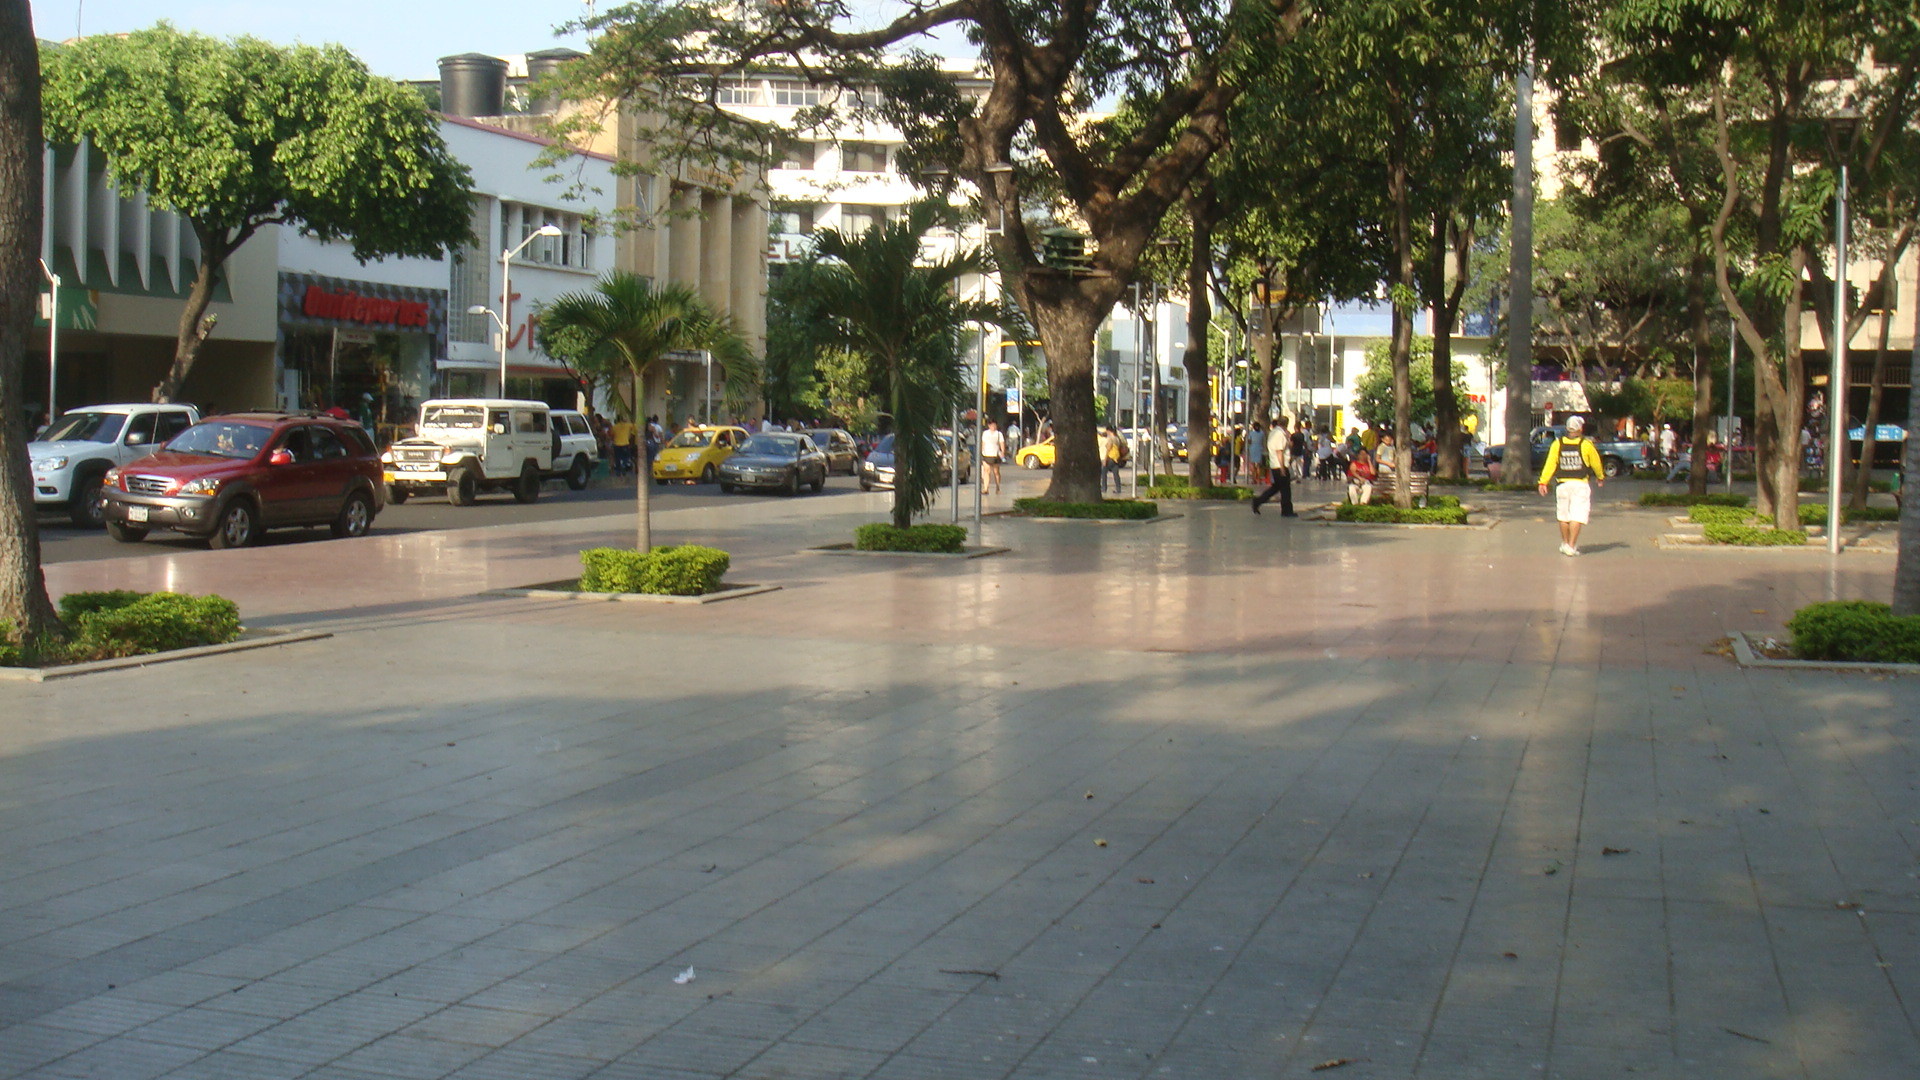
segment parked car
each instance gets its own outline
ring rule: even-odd
[[[1022,448],[1016,455],[1016,461],[1023,468],[1030,470],[1050,468],[1055,464],[1056,452],[1054,437],[1050,436],[1041,441]]]
[[[103,481],[109,469],[149,455],[200,419],[197,409],[189,405],[135,403],[95,405],[66,412],[28,447],[36,508],[65,510],[74,526],[98,529],[104,522]]]
[[[857,476],[862,455],[852,435],[843,429],[813,429],[802,432],[827,456],[829,474],[844,473],[849,476]]]
[[[721,490],[729,494],[739,489],[756,488],[774,489],[788,495],[797,494],[803,485],[818,494],[824,488],[828,472],[828,458],[808,435],[797,433],[764,433],[750,436],[732,455],[719,465],[718,476]]]
[[[895,477],[894,446],[895,436],[890,433],[882,437],[860,466],[860,483],[863,490],[871,491],[877,488],[892,488]],[[939,483],[943,485],[950,482],[953,475],[950,432],[942,428],[934,433],[939,449]],[[960,444],[960,482],[964,484],[971,481],[971,455],[964,441]]]
[[[578,491],[588,486],[600,456],[599,443],[586,416],[578,411],[569,409],[551,409],[549,416],[553,448],[551,470],[563,477],[569,489]]]
[[[220,549],[250,546],[269,528],[328,525],[336,538],[364,536],[384,503],[381,464],[370,435],[358,424],[325,416],[243,412],[204,420],[174,438],[163,450],[106,473],[104,523],[113,539],[133,544],[157,529],[178,531]]]
[[[719,466],[750,436],[746,429],[730,426],[691,426],[671,438],[656,456],[652,469],[653,478],[658,485],[673,481],[712,483],[717,479]]]
[[[1651,444],[1640,441],[1609,441],[1595,438],[1595,448],[1601,454],[1606,478],[1623,476],[1632,469],[1652,466]],[[1564,425],[1557,425],[1536,427],[1530,434],[1531,470],[1527,476],[1509,480],[1505,479],[1500,468],[1504,454],[1504,445],[1488,446],[1485,453],[1489,476],[1498,476],[1506,483],[1527,483],[1536,477],[1554,440],[1564,434]]]
[[[563,463],[555,456],[569,437],[557,437],[550,423],[550,407],[542,401],[507,399],[464,398],[423,401],[416,435],[393,443],[380,457],[387,494],[398,505],[416,494],[443,492],[449,504],[470,506],[480,493],[509,490],[518,503],[536,502],[543,480],[571,476],[573,462]]]

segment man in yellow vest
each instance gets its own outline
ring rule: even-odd
[[[1582,527],[1589,521],[1592,490],[1603,484],[1604,469],[1602,460],[1591,439],[1584,437],[1584,420],[1578,414],[1566,417],[1564,436],[1552,440],[1539,479],[1538,492],[1545,497],[1551,484],[1555,487],[1556,509],[1562,540],[1559,553],[1566,556],[1579,556],[1578,540]]]

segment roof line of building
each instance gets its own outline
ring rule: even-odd
[[[467,117],[441,113],[441,118],[445,121],[472,129],[549,147],[561,144],[555,140],[486,123]],[[600,152],[581,149],[569,146],[571,153],[582,157],[611,163],[617,161],[613,156]]]

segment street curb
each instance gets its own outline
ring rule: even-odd
[[[1713,543],[1696,534],[1661,534],[1653,540],[1653,546],[1662,550],[1747,553],[1762,553],[1766,552],[1827,554],[1827,544],[1809,541],[1799,545],[1746,545]],[[1897,555],[1897,547],[1869,546],[1853,543],[1843,543],[1842,554]]]
[[[570,585],[578,579],[564,579],[529,586],[488,590],[478,595],[488,598],[552,599],[606,602],[643,602],[681,604],[707,604],[777,591],[783,586],[767,584],[744,584],[725,587],[712,593],[689,596],[664,594],[587,592],[558,586]]]
[[[1920,675],[1920,664],[1809,660],[1776,660],[1761,655],[1752,648],[1750,637],[1768,637],[1755,632],[1733,631],[1730,636],[1734,658],[1741,667],[1783,670],[1826,670],[1862,673]]]
[[[45,668],[0,667],[0,681],[39,682],[149,666],[155,664],[171,662],[330,638],[334,635],[328,631],[263,629],[247,631],[241,639],[227,643]]]
[[[971,560],[1010,552],[1012,548],[999,546],[977,546],[965,547],[959,552],[924,552],[859,550],[850,542],[803,549],[802,554],[808,553],[833,556],[876,557],[947,560]]]
[[[1472,531],[1489,531],[1499,524],[1505,519],[1495,516],[1482,521],[1456,525],[1450,524],[1382,522],[1340,521],[1331,517],[1312,519],[1315,523],[1326,526],[1424,530]]]
[[[1055,524],[1119,526],[1147,526],[1184,517],[1181,513],[1159,514],[1152,518],[1136,519],[1106,518],[1078,518],[1059,516],[1043,516],[1027,515],[1014,511],[1002,511],[987,515],[1004,520],[1014,520]]]

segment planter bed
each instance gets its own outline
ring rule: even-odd
[[[0,681],[39,682],[144,667],[154,664],[212,656],[329,638],[334,636],[328,631],[260,629],[244,631],[239,639],[228,642],[117,658],[43,667],[0,666]]]
[[[502,598],[556,599],[589,601],[644,602],[688,604],[706,604],[777,591],[782,586],[766,584],[728,584],[712,592],[696,595],[684,595],[626,592],[583,591],[579,588],[577,577],[525,586],[491,590],[481,593],[483,597]]]
[[[1008,547],[982,545],[965,547],[957,552],[862,550],[849,542],[812,547],[805,551],[825,555],[942,560],[964,560],[981,558],[1011,551]]]
[[[1108,526],[1147,526],[1184,517],[1179,513],[1162,513],[1150,518],[1135,519],[1115,518],[1075,518],[1024,514],[1017,511],[1000,511],[984,515],[1004,519],[1034,522]]]
[[[1787,670],[1824,670],[1880,674],[1920,674],[1920,664],[1906,663],[1802,659],[1780,655],[1786,648],[1775,638],[1764,633],[1735,631],[1730,638],[1733,657],[1740,666],[1747,668]]]

